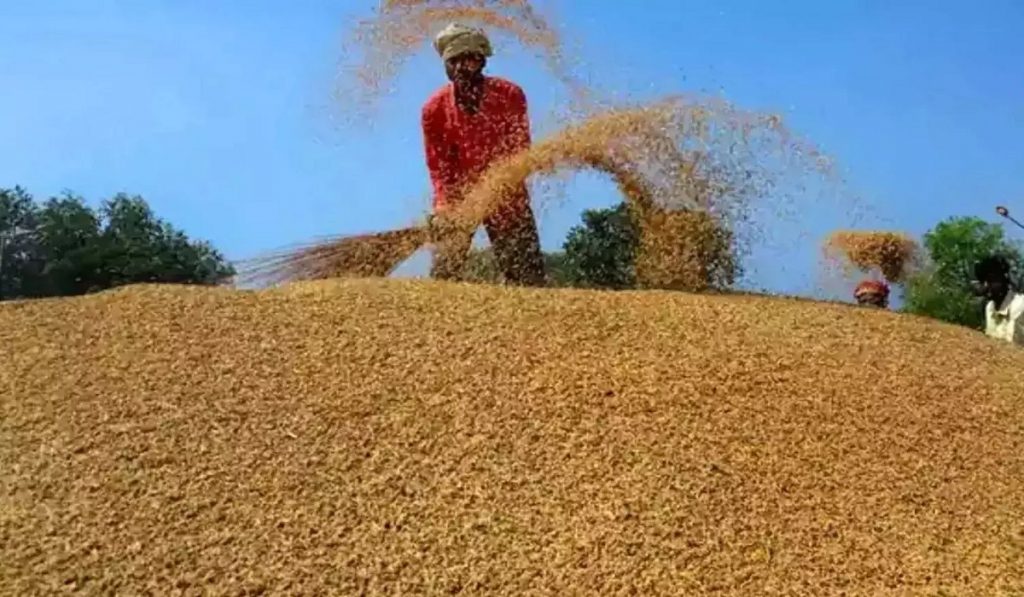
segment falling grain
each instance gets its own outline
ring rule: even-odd
[[[833,262],[843,262],[847,269],[854,268],[865,273],[879,271],[888,280],[893,283],[903,283],[912,272],[919,253],[917,242],[903,233],[879,231],[836,231],[829,236],[825,244],[825,255]]]
[[[552,75],[566,86],[577,100],[585,101],[588,96],[585,86],[573,76],[559,36],[553,27],[529,2],[518,0],[404,0],[382,3],[379,11],[371,18],[359,21],[347,37],[345,53],[359,59],[345,68],[338,93],[339,102],[352,114],[362,114],[384,93],[404,63],[413,55],[429,45],[437,33],[452,21],[486,28],[489,33],[510,36],[522,46],[535,52],[543,61]]]
[[[653,210],[638,213],[640,235],[635,257],[637,284],[639,288],[666,289],[699,292],[714,289],[725,289],[732,286],[739,272],[738,256],[731,231],[704,211],[685,211]]]

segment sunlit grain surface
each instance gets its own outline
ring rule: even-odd
[[[270,594],[446,593],[567,594],[939,594],[986,595],[1024,591],[1024,355],[970,331],[906,316],[835,305],[759,297],[511,289],[414,281],[319,282],[257,293],[189,288],[137,287],[83,298],[0,305],[0,594],[24,595],[76,590],[91,594],[266,592]]]

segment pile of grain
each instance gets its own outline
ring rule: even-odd
[[[848,269],[855,269],[865,273],[879,271],[891,283],[902,283],[911,274],[919,253],[917,242],[903,233],[880,231],[838,231],[833,233],[825,241],[825,255],[834,263],[841,263]]]
[[[902,316],[803,301],[665,293],[553,291],[386,280],[352,280],[249,293],[220,289],[138,287],[81,298],[0,306],[0,594],[23,595],[77,590],[91,594],[265,592],[269,594],[450,593],[658,594],[1003,594],[1024,592],[1024,354],[967,330]]]

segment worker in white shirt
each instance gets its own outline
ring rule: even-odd
[[[979,284],[981,293],[988,301],[985,308],[986,322],[985,334],[994,338],[1024,346],[1024,295],[1015,290],[1011,281],[1009,261],[1005,257],[996,255],[985,258],[975,265],[975,278]]]

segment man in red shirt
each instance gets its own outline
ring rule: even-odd
[[[436,220],[443,220],[445,212],[458,204],[464,192],[495,162],[524,150],[530,146],[530,133],[525,94],[520,87],[504,79],[484,75],[487,58],[493,54],[490,43],[483,31],[452,23],[435,38],[435,48],[443,59],[450,83],[435,92],[422,109],[422,124],[427,164],[433,188],[433,206]],[[489,236],[497,264],[508,283],[537,286],[544,285],[544,265],[534,216],[530,206],[527,188],[524,183],[503,199],[483,223]],[[475,230],[447,230],[435,240],[435,252],[431,275],[440,279],[461,279]]]

